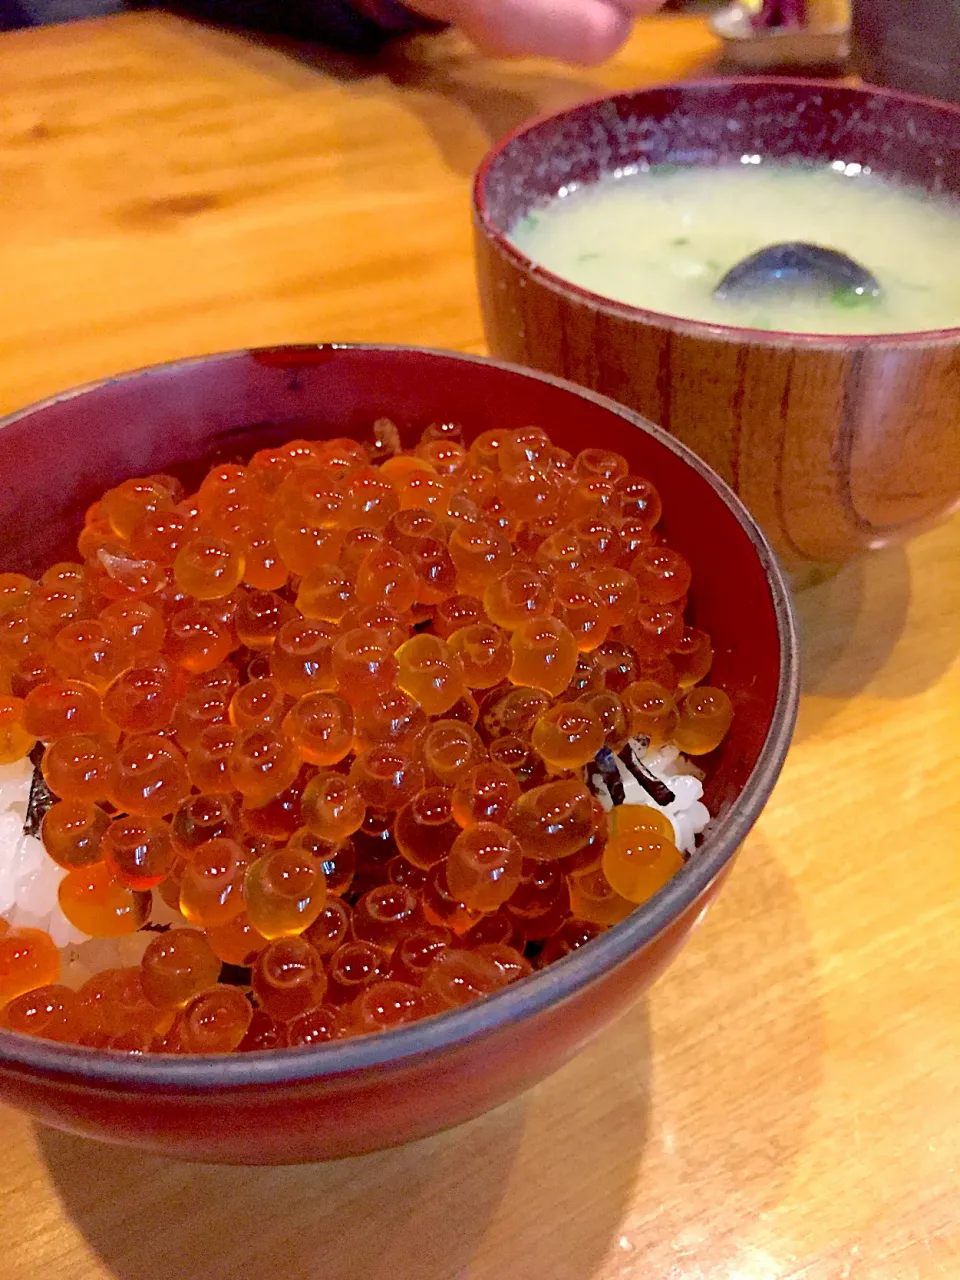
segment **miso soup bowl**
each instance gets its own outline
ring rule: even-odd
[[[397,1031],[320,1047],[209,1057],[137,1057],[58,1044],[0,1031],[0,1099],[51,1125],[104,1140],[199,1161],[262,1164],[328,1159],[400,1144],[460,1123],[512,1097],[554,1070],[627,1009],[668,965],[716,892],[774,785],[789,744],[797,703],[797,650],[787,590],[768,544],[734,494],[690,450],[628,410],[553,378],[466,356],[392,347],[328,345],[238,352],[150,368],[62,395],[0,421],[0,569],[37,573],[70,553],[86,508],[105,488],[133,475],[172,471],[194,484],[214,461],[246,458],[257,449],[296,437],[369,436],[375,419],[391,416],[408,444],[433,420],[459,420],[470,437],[488,428],[541,424],[570,451],[602,439],[657,485],[664,499],[664,533],[690,560],[695,574],[690,617],[712,634],[716,657],[712,678],[728,690],[736,707],[733,728],[710,764],[706,799],[716,817],[701,851],[658,896],[590,945],[491,998]]]
[[[591,293],[535,265],[507,239],[514,222],[573,184],[589,183],[622,166],[667,163],[708,168],[758,155],[766,160],[869,165],[874,173],[960,198],[960,107],[891,92],[810,81],[760,78],[686,83],[623,93],[526,124],[489,152],[476,175],[474,198],[476,265],[487,340],[493,355],[571,379],[635,409],[690,447],[737,491],[798,581],[900,538],[952,510],[960,495],[960,329],[875,336],[802,335],[713,325],[625,305]]]

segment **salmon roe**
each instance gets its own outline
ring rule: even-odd
[[[315,1045],[388,1030],[485,998],[591,941],[657,892],[682,867],[694,841],[675,824],[672,778],[695,790],[700,769],[677,755],[708,756],[722,744],[735,714],[729,694],[706,683],[714,648],[688,606],[692,566],[660,536],[660,495],[619,453],[593,446],[571,456],[538,428],[485,430],[468,445],[456,424],[430,425],[407,452],[393,424],[381,419],[368,446],[351,439],[298,440],[210,470],[194,495],[169,475],[123,481],[89,508],[75,561],[54,564],[38,583],[18,573],[0,573],[0,766],[31,760],[49,795],[39,833],[59,884],[58,909],[81,935],[125,945],[142,938],[136,962],[72,981],[50,933],[0,919],[0,1027],[117,1052],[216,1054]]]

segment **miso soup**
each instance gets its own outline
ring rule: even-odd
[[[751,155],[738,165],[718,167],[656,167],[619,173],[573,189],[521,219],[509,233],[514,244],[537,264],[581,287],[614,300],[662,313],[717,324],[811,333],[879,333],[960,327],[960,202],[927,194],[880,178],[856,165],[837,163],[826,168],[763,162]],[[801,240],[845,252],[873,274],[883,289],[877,298],[841,288],[810,294],[766,290],[750,300],[714,300],[713,290],[730,267],[765,245]]]

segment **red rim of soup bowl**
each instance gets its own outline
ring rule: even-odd
[[[901,347],[905,344],[953,345],[960,341],[960,324],[948,328],[881,333],[813,333],[758,329],[745,326],[714,324],[622,302],[584,288],[536,263],[509,240],[509,229],[494,221],[489,213],[486,187],[492,170],[509,146],[545,125],[609,103],[637,99],[666,91],[691,96],[723,90],[777,88],[815,93],[819,91],[842,92],[864,99],[886,99],[907,105],[913,105],[953,121],[960,138],[960,105],[886,88],[870,86],[860,87],[822,79],[754,76],[725,79],[713,77],[680,82],[670,81],[585,99],[574,106],[534,116],[514,128],[488,151],[474,175],[473,202],[475,220],[500,252],[528,274],[546,282],[553,290],[590,305],[593,309],[649,323],[691,336],[729,342],[834,349],[848,348],[852,344]]]
[[[732,858],[762,810],[777,779],[790,744],[799,698],[799,650],[793,609],[783,574],[765,537],[732,490],[685,446],[631,411],[602,396],[555,377],[501,362],[454,352],[390,344],[324,343],[320,344],[244,350],[173,361],[106,378],[54,396],[0,419],[0,432],[47,408],[119,383],[247,357],[291,370],[332,357],[338,352],[372,352],[457,361],[492,368],[561,390],[610,412],[649,436],[685,463],[713,489],[752,544],[769,589],[779,648],[777,691],[769,728],[753,769],[729,811],[717,820],[700,850],[655,897],[585,946],[504,990],[452,1011],[397,1029],[312,1048],[290,1048],[224,1055],[131,1055],[62,1044],[0,1029],[0,1065],[38,1070],[48,1076],[69,1077],[127,1088],[208,1090],[336,1078],[386,1064],[426,1058],[479,1039],[503,1024],[521,1020],[570,997],[656,937],[702,894]]]

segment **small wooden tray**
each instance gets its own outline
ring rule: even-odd
[[[788,28],[756,29],[751,23],[747,14],[736,5],[731,5],[709,18],[709,29],[723,42],[725,59],[732,65],[758,71],[786,67],[824,67],[845,65],[850,53],[850,34],[848,25],[820,29]]]

